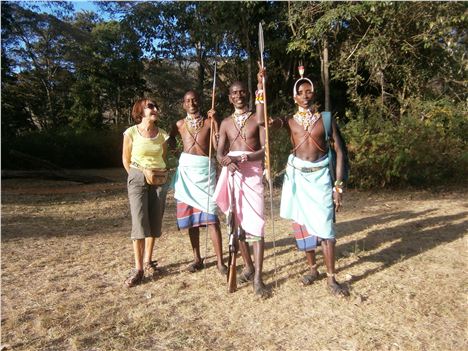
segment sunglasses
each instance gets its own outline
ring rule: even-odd
[[[149,103],[145,106],[149,109],[154,109],[158,110],[159,109],[157,105],[152,103]]]

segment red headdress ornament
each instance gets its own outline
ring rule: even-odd
[[[294,97],[297,96],[297,84],[301,81],[307,81],[311,86],[312,92],[314,92],[314,86],[311,80],[307,78],[304,78],[304,71],[305,71],[304,67],[301,62],[300,65],[298,68],[300,78],[295,82],[293,90],[293,95]]]

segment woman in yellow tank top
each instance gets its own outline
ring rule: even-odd
[[[125,282],[126,287],[132,287],[141,283],[145,273],[154,275],[157,262],[152,260],[152,256],[155,238],[161,236],[161,227],[165,204],[165,198],[162,186],[148,184],[142,171],[143,168],[152,169],[156,168],[165,169],[166,165],[167,145],[168,133],[157,126],[158,114],[158,105],[150,99],[140,99],[135,102],[132,112],[132,116],[136,124],[124,132],[122,157],[123,165],[128,174],[127,184],[132,222],[131,236],[135,258],[135,265]]]

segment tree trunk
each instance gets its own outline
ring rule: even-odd
[[[322,81],[324,88],[324,93],[325,111],[331,111],[330,97],[329,74],[329,69],[328,46],[328,39],[325,37],[323,40],[323,48],[321,58],[321,71]]]
[[[250,45],[249,44],[247,48],[248,52],[248,61],[247,65],[248,75],[248,90],[250,94],[249,95],[249,109],[252,110],[254,105],[253,101],[254,97],[254,93],[252,85],[252,61],[250,49]]]
[[[244,16],[242,16],[242,24],[245,43],[245,45],[247,52],[248,57],[247,62],[247,82],[249,94],[249,109],[252,110],[254,105],[254,93],[252,81],[252,55],[249,34],[248,28],[250,27],[247,24]]]
[[[198,67],[197,78],[198,82],[198,86],[197,90],[201,98],[203,96],[204,84],[205,71],[204,58],[204,53],[201,42],[198,42],[196,46],[197,53]]]
[[[383,71],[381,70],[379,70],[380,81],[381,89],[381,100],[382,106],[384,106],[385,100],[384,94],[385,96],[384,84],[385,84]]]

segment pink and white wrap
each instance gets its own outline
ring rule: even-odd
[[[236,223],[240,223],[245,232],[253,236],[260,237],[264,237],[264,201],[263,170],[262,161],[246,161],[248,162],[238,163],[239,170],[232,174],[226,166],[222,168],[213,197],[222,212],[229,213],[231,201],[231,188],[234,184],[235,209]],[[227,154],[230,156],[237,156],[251,153],[244,151],[232,151]]]

